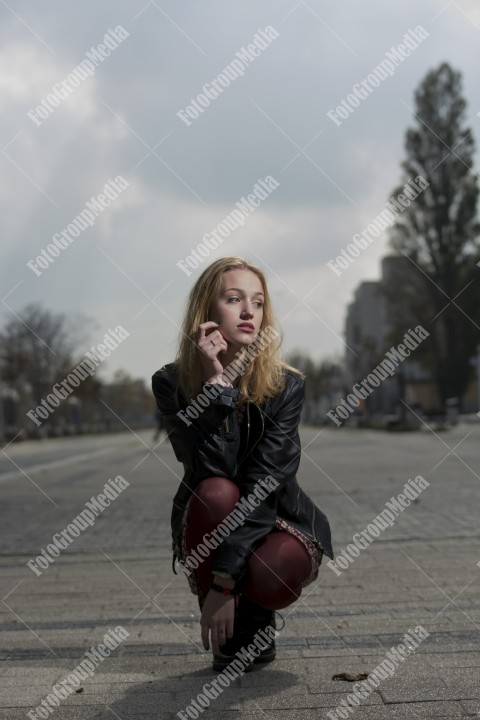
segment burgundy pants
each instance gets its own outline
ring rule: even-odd
[[[298,539],[288,533],[274,529],[252,553],[248,561],[245,580],[242,586],[242,593],[250,600],[269,610],[281,609],[291,604],[300,596],[302,582],[308,578],[311,572],[311,560],[306,548]],[[204,535],[213,531],[235,507],[236,502],[241,498],[238,486],[227,478],[219,477],[211,477],[200,482],[189,503],[185,536],[187,554],[191,553],[202,541]],[[203,595],[206,595],[213,577],[211,569],[215,550],[194,570]]]

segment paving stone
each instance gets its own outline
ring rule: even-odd
[[[264,718],[265,713],[269,720],[319,720],[319,716],[318,709],[289,709],[284,711],[268,708],[267,712],[262,709],[258,708],[251,715],[244,711],[239,715],[237,717],[259,720],[259,718]],[[230,720],[230,716],[225,715],[221,717],[211,712],[209,717],[216,719],[223,720],[223,718]]]
[[[438,700],[453,700],[472,699],[476,695],[471,695],[465,690],[447,686],[441,680],[433,681],[429,681],[417,680],[417,682],[405,682],[392,679],[389,679],[382,682],[379,688],[379,691],[385,703],[414,702],[426,701],[431,702]]]
[[[448,702],[444,703],[432,702],[423,702],[421,703],[409,703],[384,706],[373,706],[356,708],[354,714],[350,716],[353,720],[435,720],[439,718],[451,719],[464,717],[464,711],[460,703]]]
[[[146,448],[127,433],[112,442],[112,454],[37,476],[42,486],[57,502],[56,508],[29,482],[2,483],[0,571],[9,608],[0,607],[0,629],[5,639],[1,649],[0,676],[4,692],[0,707],[0,720],[25,720],[26,712],[73,669],[90,647],[100,642],[107,628],[120,624],[128,629],[130,636],[82,684],[85,692],[69,696],[50,716],[59,720],[110,719],[116,715],[123,720],[179,720],[176,714],[212,680],[211,655],[201,648],[198,601],[189,592],[185,577],[171,574],[169,514],[178,479],[166,465],[179,469],[170,446],[162,444],[158,451],[166,466],[151,454],[139,465]],[[299,601],[282,612],[287,622],[278,639],[277,662],[244,675],[214,702],[203,717],[215,720],[267,717],[271,720],[319,720],[352,691],[352,683],[331,681],[334,672],[370,672],[411,626],[422,624],[431,636],[355,710],[354,720],[390,720],[470,717],[480,711],[476,678],[480,661],[480,601],[477,584],[471,584],[478,559],[478,526],[477,479],[447,459],[432,475],[436,490],[411,507],[338,577],[324,564],[317,583],[305,588]],[[369,431],[340,433],[325,430],[308,448],[308,454],[358,502],[355,507],[307,461],[300,464],[299,481],[330,517],[337,552],[365,527],[413,472],[437,466],[443,450],[434,437],[419,432],[407,438]],[[114,471],[134,480],[125,497],[119,496],[103,517],[37,578],[25,566],[104,484]],[[460,447],[471,468],[480,465],[479,427]],[[18,462],[34,464],[45,451],[39,444],[25,444],[14,451]],[[78,438],[48,446],[53,458],[59,458],[67,447],[93,446],[96,441]],[[454,447],[472,430],[458,426],[447,436]],[[317,435],[318,429],[302,428],[304,444]],[[449,512],[455,499],[455,513]]]
[[[317,692],[318,693],[293,694],[277,697],[277,695],[271,696],[267,698],[260,698],[256,700],[250,699],[244,704],[245,709],[253,710],[256,707],[264,709],[327,708],[335,708],[341,701],[342,695],[337,693]],[[380,697],[374,694],[361,703],[364,705],[382,705],[382,701]]]
[[[431,666],[439,668],[474,667],[480,667],[480,652],[472,650],[468,652],[449,653],[451,652],[435,653],[431,655],[426,654],[425,656]]]
[[[418,703],[416,702],[409,703],[398,710],[400,719],[402,710],[409,714],[404,716],[411,719],[418,718],[427,720],[439,718],[454,718],[463,716],[463,709],[461,703],[448,701],[444,702],[431,701]]]
[[[480,712],[480,702],[479,698],[474,700],[462,700],[461,704],[465,711],[471,715],[478,715]]]
[[[370,654],[374,656],[378,653],[379,646],[375,645],[370,648],[366,647],[358,648],[351,648],[341,645],[341,647],[325,648],[319,645],[307,649],[303,649],[301,653],[304,658],[327,658],[325,657],[334,658],[346,657],[348,658],[366,656]]]

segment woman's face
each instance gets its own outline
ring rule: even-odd
[[[212,306],[209,319],[220,323],[219,330],[226,340],[235,350],[252,342],[258,334],[262,323],[263,315],[264,294],[261,281],[256,274],[249,270],[243,269],[224,271],[222,278],[222,283],[219,294]]]

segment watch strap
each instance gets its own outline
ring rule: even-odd
[[[213,582],[211,582],[209,587],[215,591],[222,594],[226,596],[234,596],[240,594],[240,590],[239,592],[235,587],[231,589],[229,588],[224,587],[221,585],[217,583]]]

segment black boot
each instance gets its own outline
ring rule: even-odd
[[[263,664],[271,662],[275,659],[276,655],[275,639],[267,640],[263,634],[256,635],[262,630],[268,627],[276,629],[276,623],[275,612],[268,610],[249,600],[241,594],[235,614],[234,627],[234,634],[232,638],[227,640],[225,644],[220,647],[220,653],[213,658],[213,669],[220,672],[234,660],[237,652],[248,647],[253,641],[255,635],[264,646],[257,657],[246,667],[245,672],[250,672],[255,664]],[[270,630],[267,636],[272,635]]]
[[[268,627],[276,630],[276,624],[275,611],[268,610],[257,604],[241,596],[240,601],[240,614],[244,627],[247,645],[251,643],[255,635]],[[276,654],[275,638],[267,641],[262,632],[257,638],[264,644],[264,648],[254,660],[254,664],[263,664],[275,660]],[[267,635],[272,635],[270,631]]]

